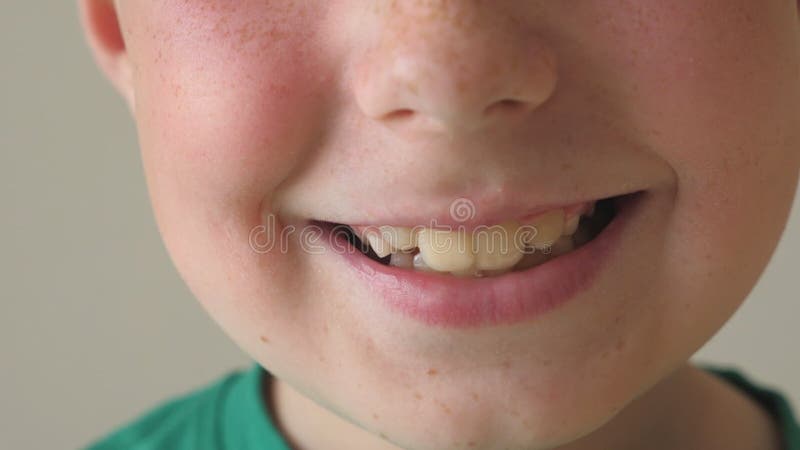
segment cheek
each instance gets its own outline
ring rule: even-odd
[[[176,6],[174,2],[163,2],[160,10],[141,14],[141,35],[136,36],[131,52],[140,67],[147,68],[136,73],[136,109],[145,166],[155,203],[168,203],[189,211],[193,205],[211,211],[230,212],[230,208],[256,207],[255,201],[263,202],[299,161],[303,150],[311,147],[322,116],[321,93],[327,80],[302,32],[289,32],[289,27],[300,31],[310,27],[295,11],[276,12],[265,18],[263,2],[242,1],[235,6],[226,3],[198,2],[191,6]]]
[[[148,68],[137,76],[137,114],[140,125],[146,157],[152,160],[154,168],[191,179],[202,178],[209,185],[207,191],[237,189],[252,187],[270,188],[270,178],[279,180],[291,165],[315,121],[313,100],[315,84],[302,75],[310,69],[300,64],[287,62],[285,57],[278,56],[278,48],[266,49],[255,57],[248,56],[245,48],[227,45],[229,41],[217,40],[213,35],[204,38],[210,42],[200,49],[184,40],[200,38],[195,36],[148,47],[154,54],[139,54],[139,58],[152,60],[143,62]],[[195,58],[196,52],[202,52],[204,58]]]
[[[230,9],[178,11],[177,2],[164,2],[161,10],[144,11],[133,19],[142,22],[131,27],[141,31],[131,41],[130,53],[141,70],[135,73],[137,119],[144,166],[155,214],[165,242],[179,270],[200,299],[263,298],[265,293],[223,292],[224,286],[237,286],[232,290],[266,289],[261,282],[234,283],[230,280],[292,280],[291,276],[277,272],[292,265],[280,259],[288,256],[256,255],[249,246],[249,233],[263,223],[263,215],[271,211],[272,191],[308,156],[305,152],[314,147],[324,110],[320,99],[328,81],[311,46],[303,41],[303,33],[281,34],[286,27],[306,27],[285,13],[283,23],[275,18],[265,19],[284,24],[279,29],[272,23],[254,23],[256,1],[242,1]],[[280,282],[268,289],[281,289]],[[212,5],[212,1],[193,4]]]
[[[649,26],[631,29],[616,54],[628,110],[627,118],[650,148],[673,167],[677,181],[674,221],[668,249],[674,249],[673,258],[688,260],[690,265],[703,264],[706,272],[713,266],[726,270],[739,261],[760,261],[749,269],[755,273],[771,252],[785,221],[796,185],[800,155],[800,135],[797,130],[797,121],[800,116],[800,81],[798,77],[797,16],[787,16],[787,4],[778,1],[762,2],[708,0],[687,6],[661,5],[636,9]]]
[[[800,134],[796,125],[800,112],[800,89],[796,14],[788,15],[791,5],[779,1],[705,0],[694,2],[660,2],[654,1],[625,2],[626,8],[610,8],[619,1],[597,2],[596,7],[609,6],[605,11],[591,11],[606,20],[599,35],[586,43],[585,56],[597,60],[599,80],[610,80],[606,99],[621,111],[619,121],[645,149],[667,163],[673,170],[673,182],[665,189],[672,202],[665,217],[663,252],[651,263],[654,276],[642,322],[652,324],[646,348],[650,354],[690,354],[727,320],[755,283],[773,251],[787,217],[800,166]]]

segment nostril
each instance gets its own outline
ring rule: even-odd
[[[512,107],[518,107],[522,105],[522,102],[517,100],[511,99],[504,99],[498,102],[497,101],[498,106],[502,106],[507,108]]]
[[[451,108],[440,111],[434,111],[430,113],[411,108],[398,108],[384,114],[380,119],[394,126],[407,126],[413,124],[417,127],[438,131],[459,129],[464,130],[472,130],[478,127],[488,119],[510,118],[520,116],[528,110],[530,103],[510,98],[494,101],[484,109],[482,114],[477,114],[478,109],[471,110],[466,107],[459,107],[455,105]]]
[[[414,111],[410,109],[407,108],[403,109],[399,109],[391,112],[386,115],[386,119],[395,120],[404,119],[414,115]]]
[[[517,100],[511,99],[502,99],[490,105],[486,108],[485,113],[487,115],[499,113],[511,113],[520,111],[525,108],[525,102]]]

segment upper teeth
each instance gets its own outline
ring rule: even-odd
[[[401,267],[448,272],[460,275],[491,273],[501,273],[509,270],[518,264],[529,265],[522,258],[531,259],[525,250],[533,248],[557,256],[572,250],[572,239],[559,239],[563,236],[571,236],[576,232],[581,214],[591,210],[590,206],[567,212],[563,209],[555,210],[539,215],[523,224],[514,221],[492,226],[479,226],[469,233],[462,229],[452,230],[422,227],[409,228],[388,226],[372,227],[353,227],[362,240],[367,242],[378,257],[383,258],[392,254],[390,264]],[[420,252],[414,254],[416,247]]]
[[[563,235],[573,235],[577,230],[579,224],[580,216],[581,215],[575,214],[570,217],[565,219],[564,226]]]
[[[480,270],[495,270],[509,268],[517,264],[523,257],[526,244],[524,237],[520,233],[520,226],[515,221],[505,224],[492,226],[473,234],[474,252],[474,268]]]
[[[553,244],[562,234],[565,228],[565,212],[562,210],[556,210],[539,216],[532,226],[536,231],[533,235],[529,243],[533,245],[536,249],[543,249]]]
[[[417,235],[419,251],[426,264],[434,270],[446,272],[458,272],[470,269],[475,264],[475,258],[471,237],[464,231],[450,231],[428,228],[423,228]]]
[[[409,228],[401,227],[382,226],[380,227],[365,227],[360,230],[360,236],[362,240],[366,240],[378,257],[383,258],[397,251],[407,251],[412,250],[417,247],[417,231]]]

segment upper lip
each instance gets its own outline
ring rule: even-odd
[[[358,226],[391,226],[412,228],[416,226],[470,229],[480,226],[487,226],[521,220],[545,212],[558,209],[564,209],[613,197],[629,194],[637,191],[633,190],[628,192],[610,192],[597,195],[542,202],[532,204],[530,200],[531,195],[508,195],[501,191],[494,195],[466,196],[451,199],[427,200],[415,205],[395,204],[390,213],[384,210],[380,213],[370,214],[369,211],[362,215],[363,219],[354,218],[350,221],[324,220],[330,222]]]
[[[323,222],[348,225],[414,227],[435,223],[444,227],[458,225],[469,227],[499,224],[526,217],[537,212],[643,191],[662,189],[674,185],[674,173],[666,163],[648,151],[648,147],[598,128],[601,122],[563,116],[560,121],[582,129],[570,134],[569,147],[565,146],[557,127],[552,130],[535,124],[524,134],[536,137],[527,141],[526,150],[520,150],[516,143],[501,136],[475,137],[474,142],[426,140],[398,143],[381,141],[364,150],[343,148],[337,142],[322,150],[319,163],[300,166],[273,191],[271,198],[262,208],[292,222]],[[450,206],[459,198],[467,199],[474,207],[474,214],[466,220],[454,220],[450,213]]]

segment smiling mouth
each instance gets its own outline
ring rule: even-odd
[[[419,227],[411,228],[387,226],[361,226],[329,223],[325,224],[346,239],[350,246],[370,259],[382,265],[413,271],[447,274],[457,277],[491,277],[530,269],[578,249],[598,236],[616,216],[618,209],[618,200],[634,195],[630,194],[585,203],[571,207],[547,211],[526,219],[489,226],[479,226],[469,230],[457,227],[448,229]]]

